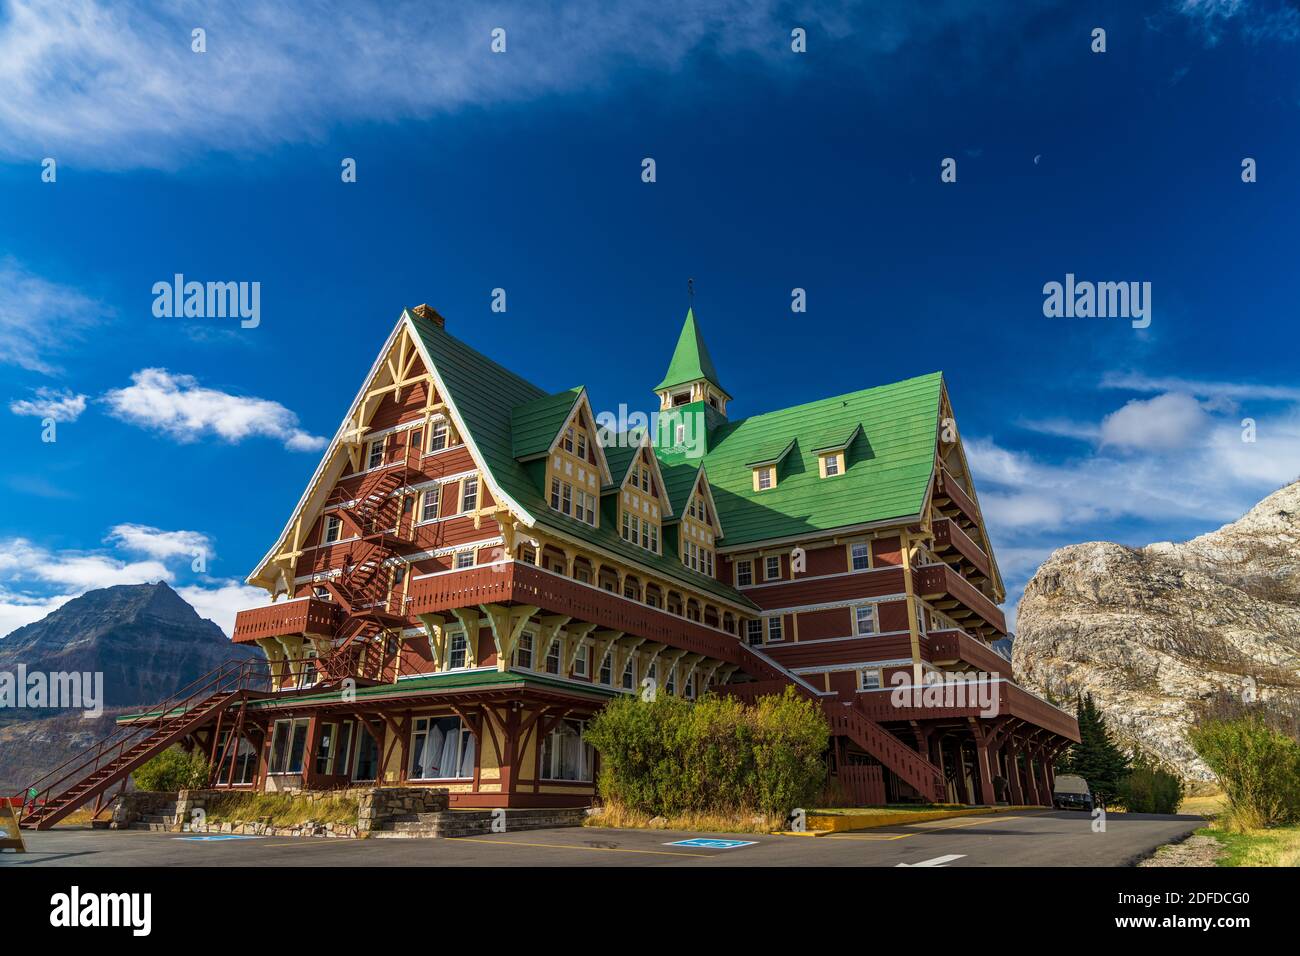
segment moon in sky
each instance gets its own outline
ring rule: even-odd
[[[1038,165],[1041,158],[1041,154],[1037,154],[1033,159],[1033,164]]]

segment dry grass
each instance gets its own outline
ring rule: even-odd
[[[1178,809],[1179,814],[1192,814],[1213,818],[1218,816],[1226,810],[1227,806],[1226,796],[1221,792],[1185,796]]]
[[[634,811],[613,802],[607,802],[601,813],[584,818],[584,826],[595,827],[722,832],[768,833],[781,829],[785,822],[780,816],[752,811],[727,814],[707,813],[687,813],[669,817],[655,817]]]
[[[207,823],[245,823],[266,822],[275,827],[290,827],[309,822],[356,826],[358,821],[358,798],[335,797],[313,801],[288,793],[245,792],[216,795],[208,799],[206,810]]]

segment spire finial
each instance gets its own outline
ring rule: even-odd
[[[693,309],[694,285],[694,281],[693,277],[688,277],[688,309]]]

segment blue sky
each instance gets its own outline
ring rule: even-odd
[[[587,384],[596,409],[649,409],[686,309],[686,276],[695,277],[697,312],[737,417],[943,369],[1012,599],[1053,547],[1100,538],[1136,545],[1210,531],[1300,473],[1300,377],[1296,373],[1295,209],[1300,208],[1300,12],[1284,0],[1161,0],[1152,3],[1000,2],[769,4],[242,4],[238,13],[211,13],[201,5],[0,2],[0,436],[9,452],[0,470],[0,634],[94,586],[164,578],[222,626],[260,597],[241,580],[273,541],[402,307],[428,301],[447,317],[449,330],[549,389]],[[152,286],[179,272],[194,280],[261,282],[260,323],[154,317]],[[1152,323],[1043,316],[1043,286],[1070,273],[1082,280],[1151,282]],[[806,289],[807,313],[791,313],[791,289]],[[792,28],[807,30],[807,53],[790,51]],[[957,182],[940,182],[941,161],[956,159]],[[1258,182],[1242,183],[1244,157],[1257,160]],[[1106,29],[1106,53],[1091,53],[1093,28]],[[58,417],[56,442],[41,441],[46,416]],[[341,182],[342,159],[356,160],[357,182]],[[206,53],[191,51],[193,27],[206,30]],[[490,52],[495,27],[506,29],[506,52]],[[494,288],[506,290],[507,312],[490,310]],[[643,158],[656,160],[656,182],[641,181]],[[1256,421],[1255,442],[1242,442],[1242,419]],[[56,181],[41,181],[45,158],[55,159]]]

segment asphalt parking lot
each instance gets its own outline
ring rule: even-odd
[[[66,828],[26,833],[27,854],[0,853],[0,868],[59,866],[70,867],[194,866],[199,867],[356,866],[623,866],[1125,866],[1149,854],[1160,845],[1181,839],[1205,823],[1201,817],[1111,814],[1105,832],[1094,832],[1089,814],[1044,810],[959,818],[816,837],[698,833],[590,828],[558,828],[453,839],[197,838],[182,834]],[[740,845],[725,845],[713,841],[734,841]]]

